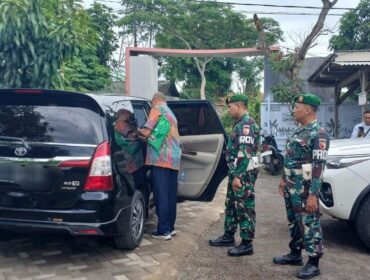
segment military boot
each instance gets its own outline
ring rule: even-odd
[[[273,263],[281,265],[295,265],[299,266],[303,265],[301,253],[301,250],[291,250],[291,252],[285,255],[277,256],[273,258]]]
[[[236,256],[251,255],[253,254],[253,250],[252,241],[250,240],[242,240],[242,241],[240,244],[240,245],[234,247],[228,250],[228,255],[231,256]]]
[[[320,274],[319,263],[319,258],[315,258],[309,257],[309,259],[305,266],[296,274],[297,277],[301,279],[309,279],[319,275]]]
[[[220,247],[221,246],[234,246],[235,244],[234,234],[233,233],[225,232],[223,235],[218,237],[219,238],[209,240],[209,245],[212,246]]]

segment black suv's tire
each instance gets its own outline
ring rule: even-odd
[[[277,169],[277,165],[276,167],[275,164],[272,162],[277,159],[272,159],[271,157],[271,160],[268,166],[268,170],[270,174],[274,176],[275,175],[278,173],[276,169]]]
[[[279,167],[277,171],[280,172],[282,169],[284,165],[284,157],[280,154],[278,154],[279,163]]]
[[[120,232],[115,235],[114,239],[116,247],[120,249],[132,250],[139,246],[141,242],[143,235],[144,231],[146,206],[145,200],[142,193],[138,190],[136,190],[132,197],[130,210],[125,213],[116,223],[121,223],[116,227],[120,229]]]
[[[361,204],[359,210],[357,214],[356,222],[355,227],[356,225],[356,231],[361,241],[369,248],[370,248],[370,219],[369,221],[370,213],[370,195],[368,195]]]

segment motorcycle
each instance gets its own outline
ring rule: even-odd
[[[262,151],[261,155],[262,159],[262,163],[264,167],[271,175],[275,175],[278,174],[283,167],[284,162],[284,158],[281,152],[278,148],[274,135],[270,134],[272,135],[263,135],[262,147]]]

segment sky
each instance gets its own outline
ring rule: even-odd
[[[311,30],[317,19],[318,15],[264,15],[260,14],[259,17],[270,17],[278,21],[284,33],[284,41],[279,44],[284,48],[293,49],[297,45],[295,41],[301,42],[300,38],[307,34]],[[284,5],[307,6],[313,6],[322,7],[322,3],[321,0],[247,0],[221,0],[217,2],[247,3],[252,4],[265,4]],[[317,14],[321,11],[317,9],[306,9],[267,7],[249,6],[235,5],[234,9],[241,12],[246,12],[248,17],[252,17],[253,16],[252,12],[275,12],[302,13],[312,13]],[[332,35],[333,34],[329,33],[327,35],[319,37],[316,46],[309,50],[308,56],[326,56],[331,52],[328,49],[329,40]],[[325,28],[332,30],[333,32],[338,31],[340,16],[328,16],[326,19]],[[355,8],[361,0],[339,0],[335,6],[337,8]],[[119,0],[100,0],[99,2],[116,9],[120,8]],[[341,14],[347,11],[345,10],[333,10],[328,13],[335,14]],[[86,7],[89,7],[95,0],[83,0]]]

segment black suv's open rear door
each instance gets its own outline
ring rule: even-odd
[[[178,196],[189,200],[210,201],[213,199],[219,185],[227,174],[227,167],[224,153],[226,145],[226,135],[221,122],[213,106],[208,101],[192,100],[187,101],[170,101],[167,103],[177,117],[182,147],[182,152],[181,165],[179,175]]]

